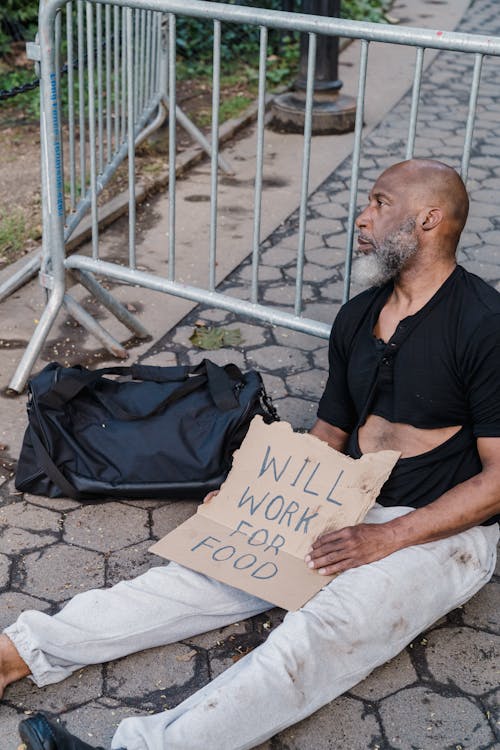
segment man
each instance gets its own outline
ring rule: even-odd
[[[396,449],[403,455],[363,524],[323,535],[313,545],[304,562],[322,575],[341,573],[298,612],[290,612],[266,642],[174,709],[150,717],[125,719],[116,732],[111,748],[131,750],[239,750],[255,746],[343,693],[397,653],[442,615],[466,601],[488,581],[494,569],[498,529],[493,517],[500,507],[500,294],[456,265],[455,250],[469,210],[466,191],[456,171],[439,162],[412,159],[386,170],[377,181],[357,222],[363,274],[374,274],[377,285],[347,303],[336,318],[330,342],[330,374],[312,433],[337,449],[355,455],[381,449]],[[172,563],[105,591],[91,591],[76,597],[52,618],[40,612],[24,612],[0,639],[0,688],[29,673],[38,686],[57,681],[84,665],[113,659],[138,650],[178,640],[264,611],[270,604]],[[21,722],[21,735],[29,750],[87,750],[89,746],[39,715]]]

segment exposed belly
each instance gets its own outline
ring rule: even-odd
[[[363,426],[359,428],[358,435],[359,446],[362,453],[374,452],[380,450],[387,449],[399,451],[402,458],[407,458],[421,454],[431,450],[448,440],[461,429],[461,425],[441,428],[429,429],[418,428],[404,423],[393,423],[377,415],[370,415]]]

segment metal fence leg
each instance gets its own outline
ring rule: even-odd
[[[121,322],[140,339],[146,339],[150,338],[150,334],[135,317],[130,313],[128,309],[107,291],[95,278],[91,273],[82,270],[72,269],[72,275],[104,306]]]
[[[44,344],[47,336],[63,303],[64,291],[63,285],[57,285],[52,292],[35,331],[25,351],[9,385],[9,390],[21,393],[26,385],[29,375]]]
[[[122,359],[126,359],[129,355],[126,349],[112,336],[77,302],[68,294],[65,294],[63,301],[64,306],[72,317],[99,340],[108,351],[115,357]]]

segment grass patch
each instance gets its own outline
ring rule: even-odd
[[[0,263],[4,263],[9,261],[11,256],[15,256],[22,251],[28,240],[34,240],[39,239],[41,235],[39,226],[31,227],[24,213],[20,210],[12,210],[12,211],[0,213]]]

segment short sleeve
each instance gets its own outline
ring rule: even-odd
[[[473,430],[475,437],[500,437],[500,313],[489,316],[481,322],[469,342],[466,355],[466,386]]]
[[[341,310],[333,325],[329,342],[329,373],[324,392],[320,400],[317,413],[318,418],[348,433],[352,431],[356,423],[356,413],[349,392],[347,382],[347,361],[348,357],[346,349],[347,340],[342,324],[343,318]]]

